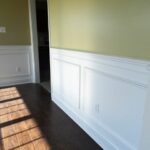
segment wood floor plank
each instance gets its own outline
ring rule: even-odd
[[[30,144],[26,144],[22,146],[20,146],[14,150],[36,150],[34,147],[33,143],[28,143]]]
[[[36,150],[51,150],[50,146],[48,144],[45,139],[41,138],[43,139],[41,139],[34,141],[34,144],[36,148]]]
[[[9,126],[4,127],[1,129],[2,133],[2,140],[4,148],[4,149],[9,150],[9,149],[13,149],[18,146],[19,146],[19,142],[16,135],[15,136],[16,131],[15,133],[15,127],[13,125],[9,125]],[[8,120],[6,121],[10,121],[14,119],[13,118],[12,114],[8,114],[7,117]]]
[[[17,133],[17,137],[18,139],[20,144],[23,145],[31,142],[31,139],[29,134],[28,131],[24,131],[26,132],[22,132],[18,134]]]
[[[7,117],[8,115],[7,114],[5,115],[0,116],[0,123],[8,122],[9,121]]]
[[[38,127],[34,127],[36,128],[33,128],[29,130],[31,139],[34,140],[42,138],[43,136],[39,128]]]
[[[16,134],[15,127],[14,125],[10,125],[5,127],[4,127],[1,129],[2,133],[2,139],[4,139],[8,137],[12,136]]]
[[[33,119],[29,119],[25,121],[27,128],[30,129],[38,126],[35,120],[32,118]]]
[[[2,139],[10,135],[11,133],[12,135],[12,130],[10,126],[9,128],[7,127],[1,127],[1,137],[0,138]],[[4,115],[0,116],[0,124],[5,123],[3,122],[8,122],[9,120],[9,115]]]
[[[19,145],[18,140],[16,136],[11,136],[2,140],[3,141],[4,149],[6,150],[10,150],[15,148],[19,146],[20,144]]]

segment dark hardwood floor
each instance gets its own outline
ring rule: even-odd
[[[0,88],[0,150],[60,150],[102,150],[78,125],[74,122],[59,108],[50,100],[50,94],[39,85],[37,84],[23,84],[25,85],[20,85],[12,87]]]

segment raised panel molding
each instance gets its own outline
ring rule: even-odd
[[[62,109],[82,128],[101,146],[106,150],[138,150],[140,141],[143,123],[144,112],[149,81],[150,67],[150,61],[145,61],[137,60],[126,58],[115,57],[89,53],[72,51],[68,50],[52,48],[50,49],[51,57],[51,68],[52,96],[52,100]],[[76,94],[73,92],[69,92],[70,96],[66,95],[61,91],[64,87],[71,90],[76,92]],[[71,76],[73,81],[78,84],[75,86],[72,84],[67,84],[69,76]],[[73,107],[74,104],[79,105],[79,107]],[[63,72],[67,72],[64,77]],[[77,103],[73,103],[75,99]],[[65,62],[65,68],[63,65]],[[58,77],[61,76],[61,79]]]
[[[83,105],[85,113],[92,118],[99,120],[103,123],[103,127],[107,127],[107,130],[109,127],[109,132],[114,133],[112,132],[116,133],[112,136],[121,141],[119,143],[123,142],[122,145],[126,145],[124,143],[128,143],[128,148],[136,145],[137,146],[139,141],[140,135],[140,129],[142,125],[142,119],[144,111],[145,106],[146,94],[146,88],[141,87],[140,85],[134,84],[132,82],[126,81],[116,77],[116,78],[108,74],[105,74],[98,71],[98,67],[97,70],[96,70],[85,68],[84,79],[84,94],[83,101],[84,99]],[[101,126],[98,121],[97,120],[97,125]],[[109,138],[109,134],[107,137]],[[122,148],[123,150],[123,146],[121,146]]]
[[[7,86],[11,85],[27,83],[31,83],[33,80],[33,73],[32,62],[31,51],[31,47],[29,46],[0,46],[0,86]]]

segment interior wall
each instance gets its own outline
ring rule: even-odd
[[[69,49],[76,50],[86,51],[103,54],[135,58],[138,59],[150,59],[150,46],[149,42],[150,36],[150,0],[125,0],[115,0],[111,1],[105,0],[69,0],[49,0],[50,23],[51,41],[51,45],[52,47]]]
[[[6,33],[0,33],[0,45],[29,45],[30,43],[30,36],[29,19],[28,0],[0,0],[0,26],[5,26],[6,28]]]

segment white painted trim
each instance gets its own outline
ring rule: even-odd
[[[83,129],[99,144],[106,150],[138,150],[138,146],[140,141],[140,135],[142,131],[142,118],[143,118],[146,99],[146,94],[148,90],[150,69],[150,62],[148,61],[137,60],[133,59],[101,55],[99,54],[86,53],[86,52],[71,51],[63,49],[51,48],[51,63],[52,91],[52,100],[62,109]],[[93,99],[91,100],[84,96],[91,92],[87,90],[85,94],[85,87],[90,87],[91,84],[94,92],[95,90],[98,98],[99,96],[99,87],[103,92],[104,98],[107,97],[107,100],[111,99],[111,103],[114,107],[113,101],[118,100],[122,103],[122,98],[128,102],[128,103],[125,102],[126,107],[128,108],[132,117],[128,116],[130,121],[134,118],[135,122],[131,121],[130,128],[126,130],[128,131],[128,136],[122,132],[120,134],[118,130],[114,130],[109,124],[101,122],[102,118],[96,118],[101,116],[97,112],[96,117],[91,114],[87,113],[88,107],[85,109],[86,104],[99,103]],[[79,100],[77,96],[75,101],[79,103],[79,107],[73,107],[68,103],[68,99],[72,91],[78,91],[79,95]],[[108,95],[107,90],[115,88],[121,92],[115,96],[111,95],[111,96]],[[68,78],[74,79],[77,84],[79,81],[79,88],[66,83],[66,82],[71,80]],[[136,111],[133,112],[132,107],[133,103],[129,103],[133,101],[136,102]],[[136,130],[133,135],[129,135],[133,125],[135,126]],[[125,116],[127,112],[123,104],[120,105],[121,111],[125,111]],[[80,70],[79,72],[75,72],[75,65],[79,66]],[[105,92],[101,85],[100,87],[101,82],[105,86],[106,90]],[[100,113],[105,113],[105,115],[110,115],[104,110]],[[100,102],[101,105],[105,104],[101,98]],[[72,90],[68,93],[65,89]],[[89,96],[94,96],[92,92]],[[135,125],[136,120],[139,124]],[[95,77],[97,81],[93,81]],[[73,92],[71,96],[74,96],[74,92]],[[72,63],[72,68],[69,67]],[[94,85],[89,83],[94,82]],[[127,138],[131,136],[133,138]],[[122,126],[125,128],[127,126]],[[127,98],[127,94],[129,94]],[[134,113],[134,115],[131,114]]]
[[[52,86],[51,83],[52,78],[51,75],[51,51],[50,53],[51,49],[51,30],[50,17],[50,6],[49,8],[50,4],[50,2],[51,1],[47,0],[47,4],[48,16],[48,29],[49,33],[48,31],[49,35],[49,59],[50,63],[49,61],[50,66],[50,93],[52,88],[51,87]]]
[[[32,54],[31,56],[33,60],[33,64],[32,62],[34,72],[33,73],[33,81],[37,83],[41,82],[40,81],[40,77],[39,64],[39,58],[38,43],[37,25],[36,14],[36,7],[35,0],[28,0],[29,6],[29,15],[30,21],[29,19],[30,24],[30,28],[31,42],[31,47],[32,51],[31,54]]]
[[[4,51],[12,49],[13,51],[16,50],[22,51],[31,49],[31,46],[29,45],[0,45],[0,51],[1,53],[4,49]]]
[[[147,94],[147,100],[146,102],[144,115],[143,122],[141,137],[139,146],[139,150],[149,150],[150,148],[150,79],[149,82],[149,86]]]
[[[55,48],[51,48],[52,53],[55,54],[60,54],[62,55],[79,59],[84,59],[84,60],[96,62],[101,63],[105,65],[108,65],[114,66],[119,68],[121,66],[122,69],[122,64],[125,69],[130,70],[130,67],[132,71],[134,66],[134,71],[140,72],[139,71],[144,73],[146,72],[150,72],[150,61],[141,60],[128,58],[124,57],[120,57],[104,55],[94,53],[86,52],[75,51],[71,50]],[[132,66],[128,66],[129,63]],[[113,62],[113,64],[111,65],[111,62]]]
[[[0,78],[0,87],[4,87],[8,86],[17,85],[29,83],[32,83],[32,77],[28,76],[18,76],[14,77],[9,77],[6,82],[6,80],[4,81],[3,82]]]
[[[71,110],[73,109],[65,103],[62,102],[62,98],[60,98],[57,94],[56,96],[53,92],[52,95],[52,99],[66,114],[70,117],[90,136],[94,139],[96,143],[97,143],[102,147],[103,147],[104,150],[116,150],[115,146],[108,141],[101,135],[88,123],[84,117],[81,112],[76,113],[76,112]]]
[[[23,67],[26,67],[27,71],[26,73],[9,72],[9,74],[7,74],[1,75],[0,73],[0,84],[1,88],[3,86],[8,86],[18,84],[28,83],[32,83],[33,81],[33,71],[34,73],[32,66],[31,50],[31,46],[25,45],[17,46],[19,45],[11,45],[9,46],[4,45],[0,46],[0,56],[6,57],[6,60],[8,56],[9,59],[9,56],[14,57],[16,56],[14,55],[21,56],[26,56],[24,57],[28,59],[26,61],[27,65]],[[15,59],[10,59],[6,62],[13,64],[14,60]],[[4,63],[1,59],[0,62],[0,63]],[[9,70],[10,69],[12,68],[6,68]],[[7,67],[7,63],[4,67],[6,66]],[[1,72],[3,70],[2,68]],[[17,62],[20,63],[22,62]],[[15,67],[14,65],[13,67]]]
[[[70,58],[71,60],[72,58],[82,61],[80,60],[87,62],[94,62],[92,63],[97,64],[103,68],[98,70],[101,71],[99,72],[110,75],[108,74],[113,71],[115,76],[121,80],[124,80],[142,87],[145,88],[149,87],[148,86],[147,77],[148,79],[147,74],[150,73],[150,62],[148,61],[139,60],[135,59],[123,58],[120,57],[106,56],[98,54],[88,53],[84,52],[80,52],[76,51],[52,48],[51,49],[51,56],[53,53],[54,57],[58,55],[58,58],[56,57],[57,60],[61,55],[61,58],[68,59]],[[134,79],[127,74],[126,75],[127,70],[132,76],[133,72],[138,74],[134,77]],[[120,71],[119,73],[115,72],[115,69],[119,69]],[[139,80],[138,76],[140,76],[142,80]],[[90,67],[89,66],[85,66],[85,67],[90,69]],[[109,69],[105,69],[105,65],[107,68]],[[113,77],[113,73],[111,76]],[[94,69],[93,67],[92,69]]]

